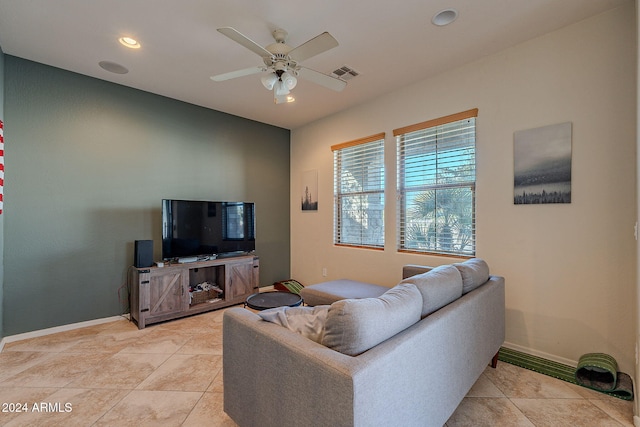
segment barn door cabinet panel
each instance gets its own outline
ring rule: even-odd
[[[245,261],[229,263],[227,266],[228,271],[227,280],[227,296],[231,301],[244,302],[247,296],[257,291],[254,291],[254,287],[258,287],[254,277],[254,263],[252,259],[250,263]]]

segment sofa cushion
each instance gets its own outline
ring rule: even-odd
[[[487,263],[483,259],[477,258],[473,258],[462,263],[454,264],[455,267],[459,270],[462,277],[463,285],[463,295],[485,283],[489,277],[489,268]]]
[[[419,321],[422,304],[420,293],[414,285],[409,283],[395,286],[377,298],[349,299],[334,302],[329,309],[323,338],[321,344],[344,354],[355,356],[367,350],[388,339]]]
[[[332,304],[334,302],[344,299],[379,297],[391,288],[378,285],[346,279],[337,280],[324,282],[305,287],[300,292],[305,304],[313,306],[318,305]]]
[[[321,342],[329,308],[327,305],[312,307],[279,307],[258,312],[258,315],[264,320],[280,325],[300,334],[316,342]]]
[[[444,265],[435,268],[425,273],[420,274],[404,279],[399,283],[407,283],[414,284],[420,292],[422,296],[422,307],[421,316],[424,317],[434,312],[440,308],[459,298],[462,294],[463,288],[463,281],[460,273],[457,268],[452,265]]]

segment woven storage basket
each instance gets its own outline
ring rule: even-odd
[[[204,291],[200,291],[192,292],[191,306],[192,305],[193,305],[205,302],[208,300],[218,298],[219,294],[217,290],[211,289],[212,290]]]

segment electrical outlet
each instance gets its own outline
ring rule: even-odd
[[[327,269],[328,268],[324,267],[322,269],[322,275],[323,277],[327,277]]]

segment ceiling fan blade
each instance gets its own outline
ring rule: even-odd
[[[213,76],[210,78],[215,81],[223,81],[235,78],[249,75],[254,74],[261,72],[266,71],[266,67],[252,67],[243,69],[221,74]]]
[[[297,62],[300,62],[338,46],[337,40],[327,32],[324,32],[290,51],[289,56]]]
[[[303,67],[302,66],[298,72],[300,77],[312,82],[333,90],[338,92],[343,90],[347,83],[344,81],[335,77],[330,76],[311,69]]]
[[[229,38],[262,57],[270,58],[272,55],[269,51],[233,28],[230,27],[217,28],[218,31]]]

